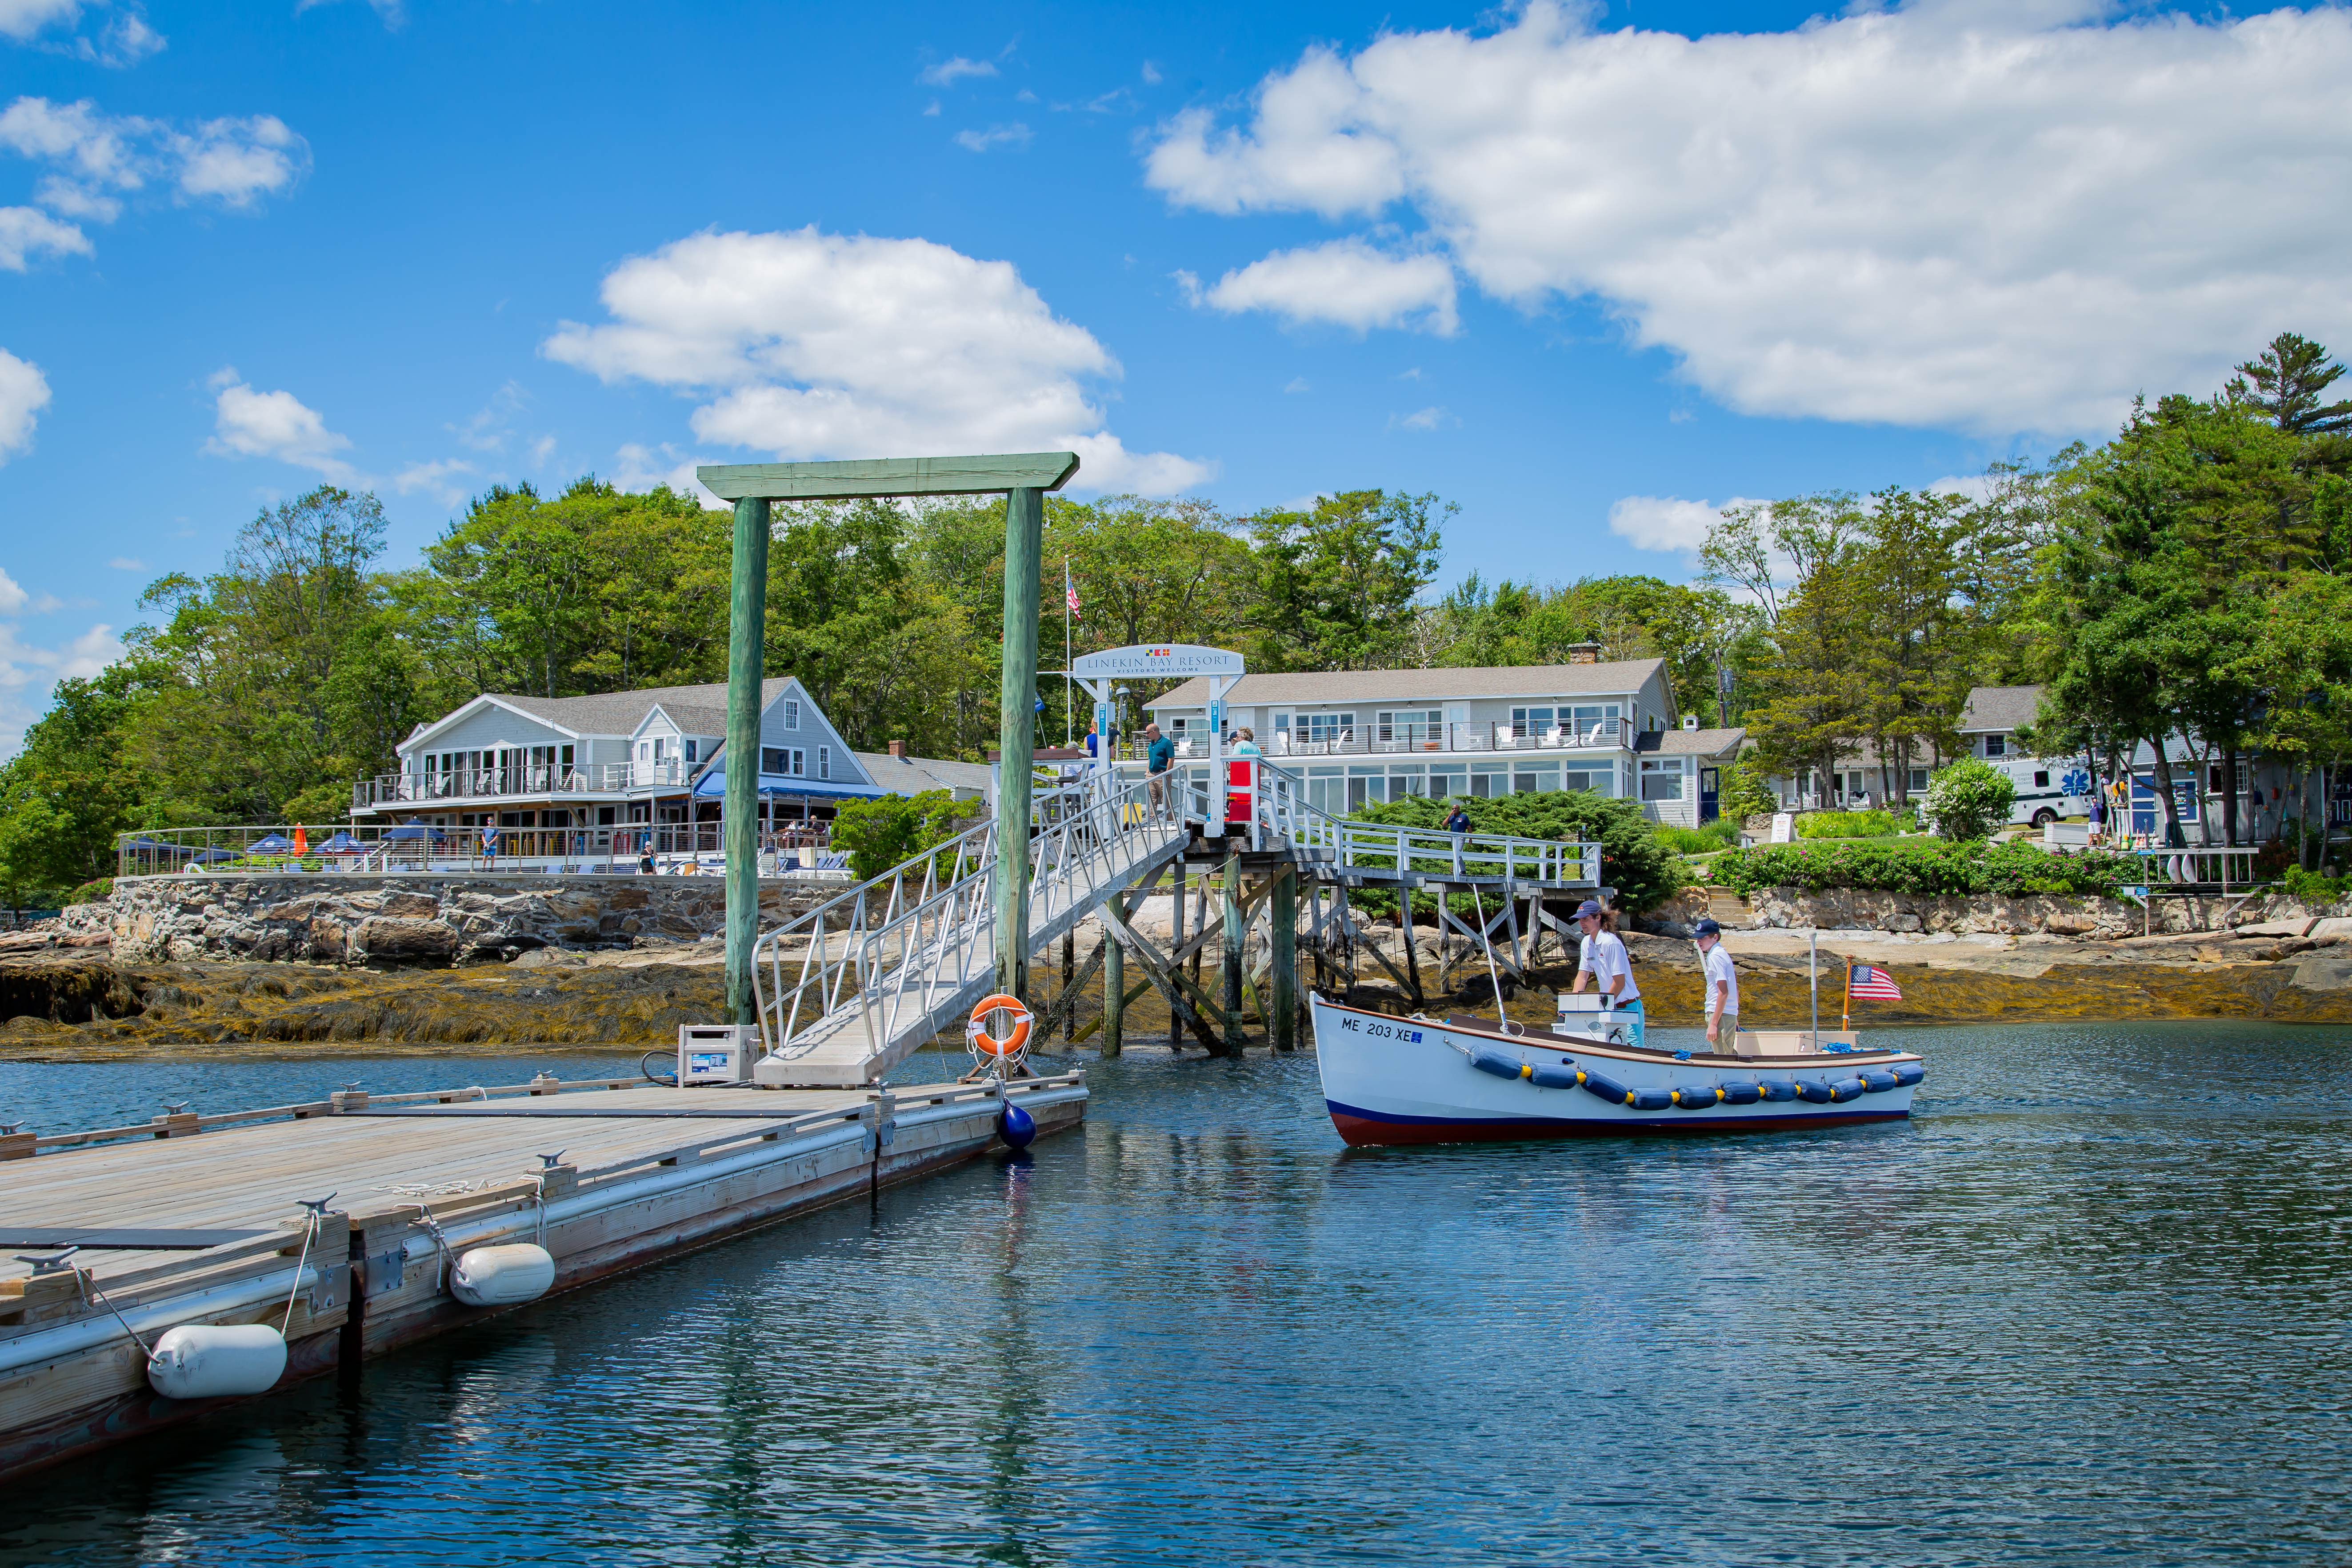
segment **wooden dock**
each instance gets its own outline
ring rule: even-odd
[[[1000,1149],[996,1119],[1007,1100],[1028,1110],[1041,1137],[1081,1122],[1087,1097],[1081,1072],[1040,1079],[820,1090],[663,1088],[633,1079],[467,1089],[371,1099],[362,1092],[234,1117],[162,1117],[149,1126],[37,1140],[19,1132],[0,1152],[0,1479],[199,1415],[228,1401],[170,1400],[150,1390],[141,1342],[183,1324],[282,1324],[289,1352],[284,1383],[339,1367],[351,1375],[366,1358],[509,1308],[467,1308],[449,1292],[448,1274],[468,1247],[530,1241],[552,1254],[561,1291]],[[79,1246],[62,1267],[37,1273],[26,1258]]]

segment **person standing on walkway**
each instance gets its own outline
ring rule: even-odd
[[[1247,727],[1238,729],[1230,754],[1235,757],[1255,757],[1261,754],[1254,738],[1254,731]]]
[[[1162,734],[1156,721],[1147,723],[1142,732],[1147,743],[1147,764],[1150,782],[1150,799],[1155,812],[1164,812],[1168,806],[1166,776],[1172,767],[1176,746],[1173,740]]]
[[[1631,1014],[1631,1043],[1639,1047],[1645,1039],[1645,1020],[1638,986],[1632,976],[1629,957],[1622,939],[1614,932],[1612,916],[1596,900],[1584,900],[1576,916],[1581,936],[1578,970],[1571,987],[1572,993],[1582,993],[1589,980],[1612,998],[1616,1008]]]
[[[1720,924],[1709,918],[1702,918],[1694,928],[1696,942],[1702,958],[1703,984],[1706,993],[1706,1038],[1718,1053],[1729,1050],[1736,1042],[1739,1005],[1736,973],[1731,955],[1721,945]]]
[[[1465,807],[1457,800],[1444,825],[1444,831],[1465,837],[1474,831],[1474,826]]]

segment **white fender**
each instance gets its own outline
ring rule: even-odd
[[[289,1347],[278,1330],[265,1324],[240,1325],[184,1325],[170,1329],[156,1341],[147,1366],[148,1382],[158,1394],[176,1399],[202,1399],[260,1394],[275,1386],[285,1372]]]
[[[554,1282],[555,1262],[547,1249],[533,1244],[510,1244],[471,1248],[461,1255],[450,1279],[451,1293],[467,1306],[503,1306],[527,1302],[545,1294]]]

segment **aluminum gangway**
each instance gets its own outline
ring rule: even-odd
[[[771,1087],[845,1087],[870,1083],[951,1026],[960,1027],[974,1005],[997,989],[995,919],[996,827],[992,819],[915,857],[759,938],[752,968],[763,1056],[754,1068],[756,1081]],[[1155,804],[1149,781],[1089,771],[1079,782],[1041,785],[1033,799],[1028,884],[1030,952],[1064,934],[1105,900],[1147,879],[1185,850],[1194,829],[1173,804]]]

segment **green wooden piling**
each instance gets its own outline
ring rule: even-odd
[[[1222,879],[1223,994],[1227,1023],[1225,1042],[1230,1050],[1240,1051],[1244,1043],[1241,1017],[1243,1005],[1244,932],[1241,910],[1241,865],[1238,837],[1228,838],[1229,846]]]
[[[1028,1001],[1028,868],[1034,750],[1033,734],[1039,606],[1039,582],[1044,491],[1034,487],[1011,489],[1007,500],[997,814],[998,868],[994,889],[997,991]]]
[[[1296,1049],[1297,1002],[1296,939],[1297,876],[1295,864],[1281,867],[1271,897],[1271,994],[1268,1023],[1271,1045],[1275,1050],[1286,1051]]]
[[[758,775],[761,758],[760,724],[764,670],[764,614],[772,502],[763,496],[736,500],[734,509],[724,814],[726,918],[724,951],[728,1013],[733,1025],[759,1023],[753,979],[753,952],[759,924],[758,843]]]
[[[1116,937],[1107,929],[1103,962],[1105,993],[1101,1055],[1106,1060],[1121,1055],[1124,1002],[1123,950]]]

